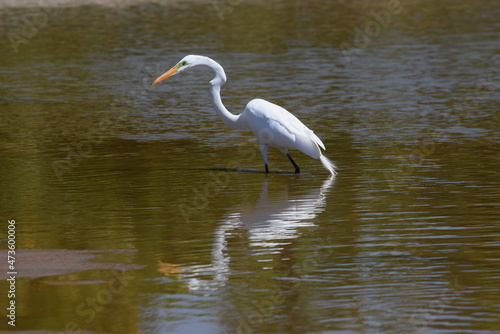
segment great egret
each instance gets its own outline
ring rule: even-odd
[[[215,77],[210,82],[209,93],[216,112],[224,123],[229,127],[238,130],[250,130],[256,135],[265,166],[265,172],[269,173],[267,153],[269,146],[276,148],[288,157],[295,169],[295,173],[300,173],[300,169],[289,153],[287,149],[296,149],[316,159],[320,159],[324,167],[330,172],[332,176],[336,175],[335,164],[322,154],[320,147],[325,151],[325,146],[315,134],[296,117],[280,106],[261,99],[251,100],[240,115],[235,115],[229,112],[223,104],[220,94],[220,88],[226,81],[226,76],[222,66],[212,59],[204,56],[188,55],[170,69],[155,80],[151,85],[154,85],[169,77],[195,66],[205,66],[211,68],[215,73]]]

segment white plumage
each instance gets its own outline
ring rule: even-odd
[[[226,76],[222,67],[216,62],[208,57],[191,55],[183,58],[180,62],[154,81],[152,85],[157,83],[188,68],[196,66],[208,66],[216,73],[214,79],[210,81],[210,96],[216,112],[224,123],[231,128],[239,130],[251,130],[257,138],[265,165],[266,173],[268,171],[267,147],[275,147],[286,155],[295,168],[295,172],[299,173],[300,169],[291,157],[288,151],[290,149],[296,149],[316,159],[320,159],[324,167],[330,172],[332,176],[336,175],[336,165],[321,153],[321,149],[325,149],[324,143],[313,132],[296,117],[283,108],[266,100],[258,99],[251,100],[240,115],[233,115],[223,105],[220,94],[220,87],[226,82]]]

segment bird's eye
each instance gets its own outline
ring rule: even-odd
[[[187,65],[187,61],[182,61],[181,64],[181,66],[186,66]]]

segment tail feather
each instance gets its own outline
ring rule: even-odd
[[[329,159],[325,156],[324,155],[320,155],[319,159],[325,168],[326,169],[330,172],[332,176],[335,176],[337,174],[336,169],[337,168],[335,164]]]

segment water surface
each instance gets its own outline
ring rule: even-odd
[[[15,218],[18,254],[16,331],[112,333],[493,333],[500,331],[500,251],[498,146],[500,7],[498,1],[403,1],[394,9],[384,1],[263,1],[226,1],[46,2],[42,9],[29,1],[2,4],[0,31],[1,185],[1,207],[5,221]],[[339,175],[332,181],[319,162],[298,152],[291,152],[304,174],[295,175],[287,159],[277,151],[269,152],[271,174],[265,176],[258,146],[251,134],[228,130],[213,112],[207,92],[210,70],[195,69],[151,88],[148,84],[187,54],[205,54],[222,63],[229,78],[221,93],[228,110],[238,114],[251,98],[263,98],[282,105],[310,126],[328,147],[325,154],[339,165]],[[1,245],[7,245],[7,224],[0,231]],[[0,323],[2,331],[13,331],[4,319]],[[6,294],[6,281],[0,283],[0,294]],[[6,310],[6,298],[0,299],[0,309]]]

